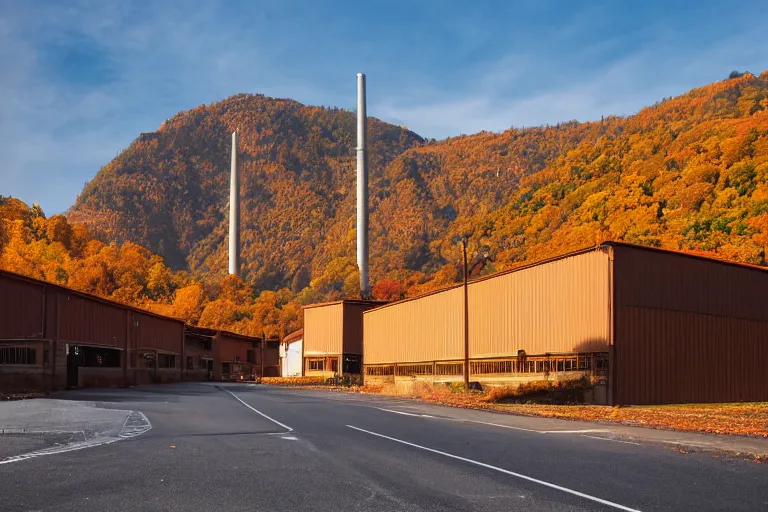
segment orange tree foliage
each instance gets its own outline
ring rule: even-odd
[[[21,200],[0,197],[0,268],[150,310],[162,314],[179,318],[189,323],[254,335],[282,335],[299,327],[299,305],[293,301],[293,295],[287,290],[279,292],[265,291],[259,295],[247,284],[232,276],[227,276],[216,283],[205,285],[183,271],[172,271],[159,256],[134,243],[108,244],[92,239],[84,225],[70,224],[62,214],[46,218],[39,207],[28,208]]]
[[[470,261],[488,248],[494,260],[478,273],[492,272],[608,240],[619,240],[765,265],[768,240],[768,72],[757,76],[747,73],[663,101],[628,117],[607,117],[598,122],[576,122],[427,141],[404,129],[371,118],[370,221],[371,277],[377,297],[396,298],[403,292],[410,296],[461,280],[459,235],[470,234]],[[117,299],[151,303],[178,316],[249,333],[289,332],[300,323],[300,305],[359,295],[355,250],[355,114],[254,95],[240,95],[178,114],[152,133],[143,134],[88,184],[68,214],[71,231],[58,220],[50,226],[31,212],[22,232],[12,223],[0,230],[0,245],[17,239],[15,250],[5,250],[6,266],[36,261],[35,271],[52,280],[70,280]],[[239,129],[241,143],[243,283],[227,282],[227,220],[230,131]],[[84,237],[80,221],[109,246]],[[137,246],[147,247],[165,260],[155,259]],[[88,267],[71,273],[73,263]],[[163,265],[190,273],[172,272]]]

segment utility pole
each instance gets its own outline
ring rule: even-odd
[[[469,237],[465,235],[461,240],[463,253],[463,271],[464,293],[464,360],[463,371],[465,391],[469,391],[469,336],[468,313],[468,275],[467,252],[467,245]]]
[[[264,359],[266,339],[266,335],[264,331],[262,333],[262,337],[260,353],[260,361],[261,359],[260,367],[261,381],[263,381],[264,377]]]

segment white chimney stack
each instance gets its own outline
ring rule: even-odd
[[[229,274],[234,275],[239,277],[240,273],[240,201],[239,178],[237,163],[237,150],[238,146],[237,137],[237,131],[233,131],[232,136],[231,165],[230,192],[229,247]]]
[[[367,133],[366,94],[366,79],[364,73],[357,73],[357,80],[358,95],[357,100],[357,223],[356,229],[357,237],[357,264],[359,269],[361,298],[370,299],[370,289],[368,267],[368,176]]]

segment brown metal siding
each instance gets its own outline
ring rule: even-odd
[[[182,350],[184,336],[183,329],[183,322],[162,318],[136,312],[132,312],[132,328],[134,331],[134,348],[151,348],[172,353],[181,354]]]
[[[239,362],[247,363],[247,354],[248,350],[254,350],[254,356],[259,359],[259,347],[252,347],[254,339],[249,339],[232,336],[220,331],[216,338],[216,342],[219,346],[219,362],[229,362],[236,361],[239,356]]]
[[[620,246],[615,248],[615,297],[616,305],[615,376],[615,402],[621,404],[749,401],[768,400],[768,310],[768,272],[676,255]]]
[[[280,364],[279,349],[279,342],[268,342],[265,346],[264,361],[265,366],[277,366]],[[257,359],[259,356],[257,352]]]
[[[121,348],[125,346],[126,334],[126,309],[68,292],[64,290],[58,290],[50,297],[55,297],[55,301],[59,310],[58,315],[58,339],[87,344],[101,345]],[[50,302],[46,307],[51,307]]]
[[[362,346],[363,340],[363,313],[368,310],[377,307],[376,305],[353,303],[344,303],[343,322],[344,322],[343,331],[343,352],[349,354],[356,354],[361,355],[363,350]]]
[[[44,298],[44,287],[39,284],[8,276],[0,275],[0,339],[31,338],[42,337],[42,310]]]
[[[463,288],[459,287],[423,297],[372,310],[363,314],[365,347],[364,364],[371,364],[459,359],[463,358],[463,334],[464,330],[463,307]],[[307,338],[305,325],[305,344]]]
[[[304,356],[330,354],[341,354],[343,349],[344,321],[344,306],[341,302],[327,305],[307,308],[304,309]]]
[[[608,351],[609,333],[609,258],[605,251],[600,250],[564,258],[469,284],[469,332],[470,358],[513,356],[520,350],[532,354]]]

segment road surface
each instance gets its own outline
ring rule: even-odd
[[[747,511],[768,510],[768,468],[762,464],[700,452],[684,454],[655,444],[637,444],[612,438],[598,427],[536,418],[518,418],[477,411],[468,411],[371,396],[232,384],[191,383],[119,390],[93,390],[65,393],[59,398],[88,401],[100,408],[141,412],[151,423],[151,429],[134,437],[94,447],[17,460],[0,466],[0,511],[335,511],[573,511],[592,510]]]

